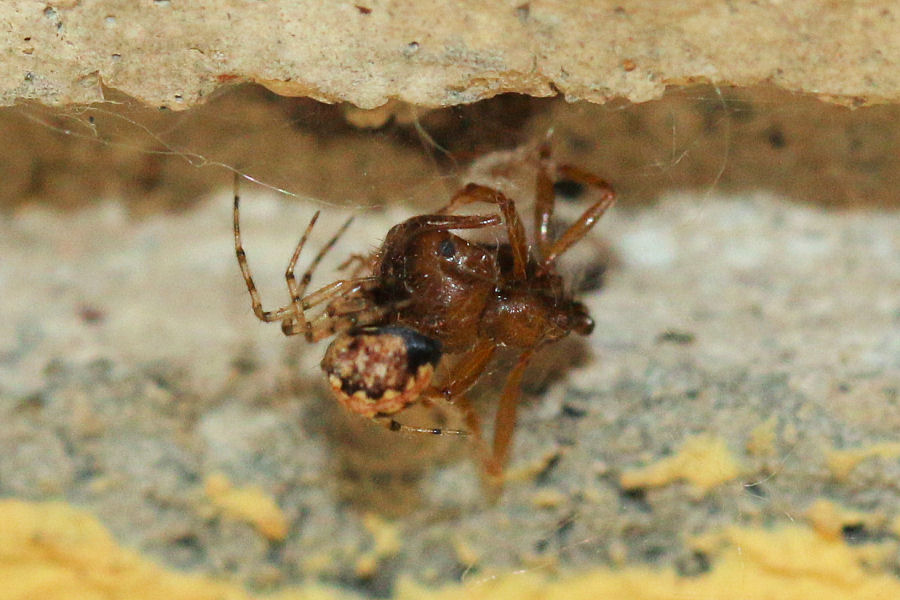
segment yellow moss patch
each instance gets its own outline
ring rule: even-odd
[[[867,447],[854,449],[840,450],[833,450],[827,453],[826,458],[827,465],[836,480],[844,480],[856,467],[859,463],[867,459],[879,457],[887,460],[900,457],[900,442],[886,442]]]
[[[215,508],[221,511],[226,517],[251,524],[266,538],[273,541],[281,541],[286,537],[288,530],[288,522],[283,513],[273,499],[257,486],[248,486],[240,488],[233,487],[230,481],[222,474],[212,474],[205,480],[205,493]]]
[[[642,468],[627,471],[620,476],[620,484],[627,489],[663,486],[679,480],[687,481],[698,489],[701,493],[705,493],[715,487],[740,475],[741,469],[722,438],[710,435],[699,435],[687,439],[677,454],[660,460],[655,463]]]

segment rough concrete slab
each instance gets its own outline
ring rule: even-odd
[[[204,101],[220,85],[233,81],[258,81],[279,93],[374,108],[394,98],[420,106],[446,106],[472,102],[508,91],[543,97],[562,93],[567,99],[601,103],[618,96],[638,102],[660,97],[667,86],[696,82],[745,86],[767,81],[790,91],[807,92],[851,106],[900,98],[900,12],[894,1],[821,4],[817,1],[724,3],[708,0],[667,3],[640,0],[564,2],[548,0],[489,2],[448,2],[439,0],[273,1],[202,0],[196,2],[91,0],[40,2],[17,0],[0,5],[0,40],[5,58],[0,67],[0,104],[10,104],[25,98],[53,104],[99,102],[105,95],[104,85],[116,88],[151,105],[183,109]]]

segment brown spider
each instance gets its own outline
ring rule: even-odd
[[[521,380],[537,348],[575,332],[586,336],[595,326],[584,305],[572,298],[555,269],[555,261],[592,228],[616,198],[613,189],[603,179],[573,166],[551,164],[547,143],[539,149],[536,188],[534,245],[530,246],[514,202],[496,189],[472,183],[461,189],[441,211],[413,217],[391,228],[379,250],[367,257],[354,255],[344,264],[358,263],[353,275],[306,294],[314,270],[349,225],[348,220],[316,255],[298,283],[294,271],[306,241],[319,215],[315,213],[296,247],[285,273],[292,302],[273,311],[264,311],[241,244],[239,224],[239,196],[235,177],[234,232],[237,259],[250,294],[254,313],[262,322],[280,321],[285,335],[303,334],[310,343],[336,334],[321,363],[337,399],[350,411],[372,419],[393,430],[432,433],[468,433],[403,425],[392,418],[415,402],[445,401],[460,410],[483,455],[486,474],[499,477],[506,462],[515,425]],[[517,349],[519,357],[508,376],[496,414],[492,449],[487,450],[481,436],[480,420],[465,395],[481,376],[498,347]],[[549,236],[555,198],[552,173],[571,185],[595,187],[601,197],[555,241]],[[494,227],[502,222],[506,231],[506,241],[498,244],[476,243],[459,237],[450,231]],[[477,202],[497,205],[500,215],[453,215],[462,206]],[[432,376],[443,354],[459,355],[441,385],[431,385]],[[320,304],[325,309],[311,317],[306,313]]]

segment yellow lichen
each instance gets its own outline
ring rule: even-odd
[[[266,538],[273,541],[283,541],[288,533],[288,522],[283,513],[273,499],[257,486],[234,487],[228,479],[222,474],[212,474],[206,479],[204,488],[207,497],[215,508],[221,512],[226,517],[251,524],[255,528]]]
[[[396,524],[392,523],[373,513],[367,513],[363,518],[363,524],[373,537],[374,543],[373,552],[379,557],[389,557],[395,555],[400,549],[401,545],[399,531]]]
[[[366,553],[358,558],[355,564],[355,573],[358,578],[366,579],[374,577],[377,571],[378,562],[377,557],[370,553]]]
[[[679,480],[687,481],[702,493],[706,493],[713,488],[740,475],[741,471],[739,464],[732,455],[723,439],[710,435],[699,435],[687,439],[676,455],[664,458],[648,466],[624,472],[620,478],[620,484],[627,489],[663,486]]]
[[[859,524],[872,528],[880,527],[884,522],[883,514],[868,514],[847,509],[825,499],[819,499],[812,504],[806,512],[805,516],[816,532],[828,539],[840,539],[844,526]]]
[[[300,565],[303,572],[313,575],[316,575],[328,572],[329,568],[335,564],[335,555],[331,552],[305,552],[300,560]]]
[[[379,561],[383,558],[394,556],[399,552],[401,545],[399,531],[396,525],[373,513],[366,513],[363,518],[363,525],[373,537],[373,544],[371,549],[357,559],[355,571],[359,577],[370,577],[374,575]]]
[[[459,536],[454,536],[452,543],[457,559],[457,560],[461,565],[470,566],[477,564],[480,559],[480,553]]]
[[[847,600],[881,600],[900,597],[900,581],[888,574],[874,573],[863,569],[860,563],[869,554],[865,549],[848,546],[840,541],[828,541],[805,527],[791,526],[772,531],[768,530],[732,528],[719,535],[721,549],[714,558],[710,571],[690,577],[680,576],[672,569],[653,570],[645,567],[624,567],[620,569],[598,569],[582,574],[552,578],[539,569],[500,576],[474,577],[463,585],[454,585],[434,590],[423,587],[407,579],[398,584],[398,600],[428,599],[433,600],[502,600],[519,598],[549,600],[665,600],[737,598],[744,600]]]
[[[536,492],[532,497],[532,503],[535,507],[543,509],[550,509],[558,507],[565,503],[567,496],[559,490],[551,489],[543,489]]]
[[[838,537],[831,539],[808,527],[794,525],[773,530],[733,528],[708,536],[704,550],[709,553],[710,570],[690,577],[679,576],[674,570],[629,566],[614,569],[600,568],[581,573],[551,574],[547,568],[526,569],[502,575],[485,571],[467,577],[464,582],[432,590],[406,579],[399,581],[395,598],[402,600],[487,600],[526,599],[537,600],[667,600],[735,598],[746,600],[881,600],[900,597],[900,579],[872,569],[874,544],[851,546]],[[234,583],[218,581],[210,577],[167,570],[118,545],[93,516],[63,503],[32,503],[5,499],[0,506],[0,600],[98,600],[105,597],[139,600],[332,600],[351,597],[345,592],[318,586],[289,587],[269,595],[252,595]],[[396,549],[394,534],[383,534],[394,527],[370,516],[368,525],[382,551]]]
[[[2,500],[0,507],[0,600],[97,600],[111,598],[134,600],[251,600],[252,596],[239,586],[200,575],[193,575],[167,570],[116,543],[105,529],[89,514],[61,502],[29,503],[17,500]],[[337,600],[339,594],[317,587],[292,591],[281,596],[282,600]]]
[[[776,418],[773,416],[768,419],[754,428],[751,432],[746,443],[746,449],[751,455],[763,457],[772,457],[775,453],[776,428],[777,422]]]
[[[889,528],[892,533],[900,538],[900,515],[897,515],[893,520]]]
[[[862,448],[829,451],[826,455],[826,463],[834,478],[839,481],[846,479],[859,463],[865,460],[878,457],[888,460],[900,457],[900,442],[886,442]]]
[[[564,453],[564,449],[555,448],[545,452],[545,453],[530,462],[519,464],[506,469],[503,479],[506,483],[517,482],[530,481],[546,470],[554,461],[559,460]]]

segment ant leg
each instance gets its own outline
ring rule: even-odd
[[[493,447],[492,454],[487,464],[487,471],[490,476],[499,478],[502,474],[511,446],[512,437],[516,422],[516,413],[521,393],[521,382],[527,366],[534,353],[534,349],[529,349],[521,355],[508,377],[501,396],[495,420]]]
[[[595,188],[605,193],[614,195],[614,191],[611,185],[607,181],[593,173],[573,165],[564,164],[557,166],[555,170],[557,174],[561,176],[560,179],[568,179],[587,186]]]
[[[452,198],[449,204],[438,213],[446,213],[454,211],[461,206],[475,202],[481,202],[498,205],[503,215],[510,244],[512,249],[514,262],[514,272],[516,279],[522,280],[526,279],[526,267],[528,255],[528,248],[524,228],[513,201],[501,192],[489,187],[473,183],[469,183]]]
[[[573,166],[561,165],[556,170],[562,176],[577,182],[599,189],[602,195],[601,199],[587,209],[578,220],[569,227],[549,248],[543,255],[543,265],[546,266],[551,264],[570,247],[586,234],[615,202],[616,195],[611,185],[601,178],[591,173]]]
[[[242,245],[239,221],[239,205],[240,199],[238,187],[239,181],[239,176],[236,172],[234,177],[233,228],[236,256],[241,272],[250,295],[253,312],[260,321],[271,322],[281,320],[290,320],[296,318],[294,306],[290,304],[272,311],[267,311],[263,309],[259,293],[253,280],[245,252]],[[308,227],[309,230],[314,222],[315,216]]]

